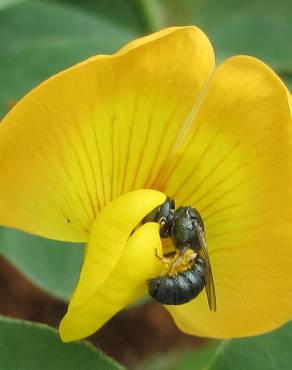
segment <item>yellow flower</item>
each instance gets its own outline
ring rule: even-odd
[[[169,28],[132,42],[113,55],[94,57],[54,76],[33,90],[10,111],[0,126],[0,223],[49,238],[77,242],[88,242],[79,283],[60,327],[61,338],[66,342],[90,335],[122,308],[145,294],[147,290],[146,280],[159,274],[162,265],[155,256],[155,249],[162,254],[158,223],[147,223],[133,231],[145,215],[165,200],[165,194],[175,198],[177,206],[192,205],[200,211],[205,223],[207,243],[215,281],[217,300],[217,312],[210,312],[204,292],[188,304],[167,307],[180,329],[190,334],[224,338],[259,334],[277,327],[292,318],[292,173],[291,110],[287,89],[270,68],[255,58],[244,56],[231,57],[215,69],[213,49],[206,36],[196,27]]]

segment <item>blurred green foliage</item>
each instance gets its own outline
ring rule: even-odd
[[[188,24],[195,24],[204,30],[213,43],[218,61],[220,61],[232,55],[245,54],[256,56],[272,66],[276,70],[281,73],[288,72],[292,73],[292,29],[291,25],[292,5],[291,0],[245,0],[241,1],[235,0],[161,0],[168,9],[169,19],[169,23]]]
[[[87,342],[78,342],[67,344],[62,343],[59,338],[56,330],[44,325],[0,317],[0,345],[1,357],[0,368],[4,370],[79,370],[122,370],[123,368],[115,362],[103,354]]]
[[[54,0],[57,2],[69,5],[74,6],[82,10],[104,19],[111,21],[115,24],[136,32],[140,34],[147,31],[147,25],[143,16],[140,10],[138,1],[124,0],[100,0],[96,1],[90,0]]]
[[[78,280],[80,270],[83,258],[83,245],[77,244],[54,241],[24,233],[19,231],[6,228],[0,228],[0,252],[8,259],[32,281],[39,287],[45,290],[51,294],[61,299],[68,300]]]
[[[80,11],[76,7],[55,3],[32,1],[23,1],[0,9],[0,86],[6,86],[0,89],[0,116],[7,110],[7,103],[19,99],[22,95],[53,74],[92,55],[102,53],[111,53],[131,39],[136,37],[137,33],[112,22],[106,18]]]
[[[137,370],[238,370],[290,370],[292,363],[292,354],[291,350],[292,336],[292,322],[271,333],[255,337],[211,342],[210,344],[196,351],[176,351],[164,355],[160,355],[137,368]]]

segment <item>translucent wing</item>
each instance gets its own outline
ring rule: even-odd
[[[210,310],[215,312],[216,310],[216,298],[215,289],[212,271],[208,253],[207,246],[205,241],[204,232],[201,227],[197,222],[196,225],[196,230],[197,232],[200,245],[201,248],[199,253],[204,260],[206,264],[205,281],[205,287],[209,306]]]

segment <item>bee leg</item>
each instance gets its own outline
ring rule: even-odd
[[[160,235],[161,235],[165,234],[166,224],[166,219],[165,217],[161,217],[158,221],[160,228]]]
[[[164,217],[162,217],[157,221],[160,227],[160,230],[164,230],[166,223],[166,218]],[[142,224],[148,222],[154,222],[153,217],[150,213],[146,218],[142,220]],[[131,231],[130,236],[132,236],[136,230],[137,230],[140,225],[141,227],[141,223],[140,223]],[[149,217],[149,221],[148,219]]]
[[[163,257],[159,256],[159,255],[157,251],[157,248],[155,251],[156,258],[157,257],[161,263],[169,265],[172,262],[173,258],[170,258],[162,256]]]

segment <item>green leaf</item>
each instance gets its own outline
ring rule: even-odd
[[[62,343],[59,338],[57,331],[47,326],[23,321],[0,317],[0,343],[1,363],[0,368],[4,370],[100,370],[115,370],[123,368],[87,342],[78,342],[67,344]]]
[[[166,26],[167,21],[165,9],[160,0],[100,0],[96,1],[88,0],[54,0],[64,3],[79,7],[87,11],[104,17],[113,21],[114,22],[136,31],[140,33],[151,32],[155,31]]]
[[[85,13],[78,9],[57,3],[52,3],[25,1],[12,6],[0,8],[0,117],[7,111],[9,102],[19,99],[26,92],[53,74],[90,56],[102,53],[112,53],[124,44],[137,36],[135,32],[113,23],[101,17]]]
[[[287,87],[292,94],[292,73],[290,74],[284,74],[281,76]]]
[[[191,351],[174,350],[164,355],[160,354],[142,364],[137,370],[157,370],[155,369],[164,370],[210,370],[206,367],[213,358],[215,353],[221,345],[221,341],[212,341],[211,343],[205,346],[195,350]]]
[[[15,4],[26,0],[0,0],[0,10],[4,8],[6,8],[14,5]]]
[[[235,370],[244,370],[248,369],[257,370],[290,370],[292,362],[292,353],[291,349],[292,345],[292,323],[290,323],[285,326],[277,330],[272,333],[261,336],[248,338],[249,339],[236,339],[222,342],[222,343],[215,352],[213,357],[209,362],[208,366],[205,367],[204,370]],[[195,369],[190,367],[181,369],[184,370]]]
[[[274,332],[259,336],[247,338],[219,341],[211,341],[211,343],[195,351],[173,351],[165,355],[158,356],[139,367],[139,370],[154,370],[156,369],[165,370],[244,370],[248,369],[253,370],[290,370],[292,362],[292,323],[289,323]]]
[[[292,4],[292,0],[247,0],[243,1],[233,0],[161,0],[165,7],[169,15],[169,23],[192,24],[199,26],[210,38],[215,48],[217,59],[221,60],[236,54],[247,54],[255,56],[263,60],[272,66],[280,72],[292,71],[292,29],[291,24]]]
[[[114,23],[122,26],[131,30],[135,30],[136,32],[140,32],[145,31],[147,25],[146,25],[140,10],[139,5],[137,0],[100,0],[96,1],[90,0],[55,0],[55,1],[77,7],[88,12],[95,14],[100,17],[110,20]]]
[[[54,241],[38,237],[11,229],[0,228],[0,252],[30,280],[38,286],[56,297],[66,300],[69,298],[77,282],[83,259],[83,249],[81,245]]]

